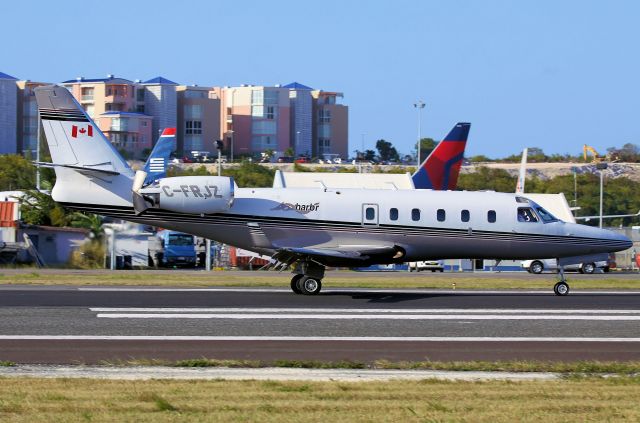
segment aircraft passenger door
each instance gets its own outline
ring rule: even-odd
[[[362,226],[378,226],[379,222],[379,209],[377,204],[362,204]]]

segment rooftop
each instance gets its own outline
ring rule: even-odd
[[[77,77],[77,78],[64,81],[61,83],[107,83],[105,82],[124,84],[129,84],[133,83],[132,81],[127,79],[121,78],[117,78],[113,75],[109,75],[105,78],[91,78]]]
[[[177,83],[160,76],[150,79],[144,82],[144,84],[161,84],[178,85]]]
[[[299,83],[297,82],[293,82],[289,84],[283,86],[283,88],[293,89],[300,90],[313,90],[313,88],[307,86]]]
[[[0,79],[17,80],[19,79],[12,76],[2,72],[0,72]]]
[[[101,116],[106,115],[119,115],[130,116],[145,117],[152,118],[152,117],[143,113],[135,112],[114,111],[109,111],[102,113]]]

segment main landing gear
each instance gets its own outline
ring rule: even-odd
[[[322,280],[323,279],[325,267],[311,261],[300,262],[298,267],[294,271],[294,275],[291,280],[291,288],[294,293],[306,295],[316,295],[321,291],[322,285]]]
[[[560,281],[557,282],[554,287],[554,293],[559,296],[565,296],[569,294],[570,289],[568,284],[564,275],[564,268],[563,266],[559,266],[559,271]]]

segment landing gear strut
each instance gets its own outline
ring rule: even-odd
[[[304,261],[299,263],[299,264],[294,270],[295,275],[291,278],[291,288],[294,293],[306,295],[316,295],[321,291],[322,285],[322,280],[325,268],[323,266],[311,261]]]
[[[570,289],[568,284],[564,275],[564,266],[559,266],[559,271],[560,281],[555,284],[554,289],[554,293],[559,296],[564,296],[568,295]]]

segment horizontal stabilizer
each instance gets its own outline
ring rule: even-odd
[[[51,168],[60,167],[72,169],[80,173],[87,174],[91,176],[100,175],[105,176],[103,175],[115,176],[121,174],[115,171],[97,168],[88,167],[84,166],[78,166],[63,164],[59,164],[44,162],[33,162],[34,165],[38,166]]]

